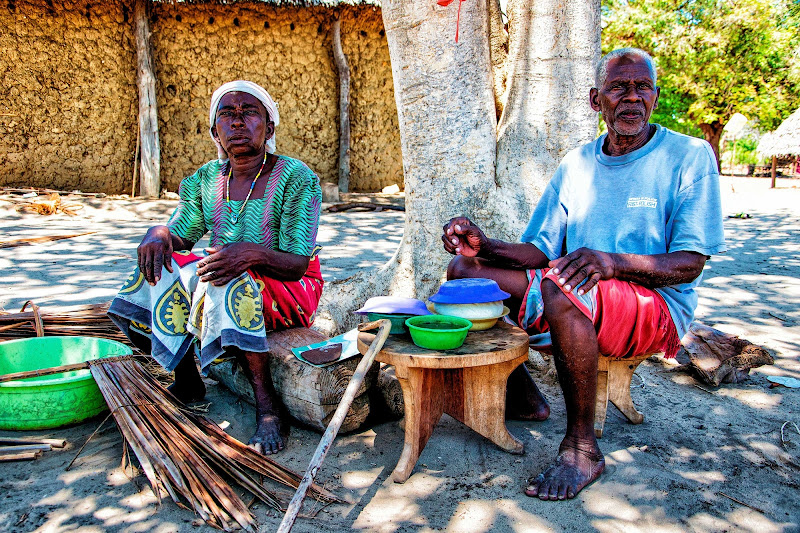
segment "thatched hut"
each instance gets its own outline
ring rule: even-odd
[[[774,131],[763,136],[757,147],[757,152],[760,157],[771,158],[772,162],[772,172],[773,186],[779,164],[782,163],[786,166],[789,174],[797,173],[797,162],[800,155],[800,108],[798,108]]]
[[[136,11],[143,3],[146,8],[147,42],[154,74],[153,88],[160,153],[161,190],[175,191],[181,179],[216,154],[207,132],[207,106],[213,89],[230,79],[248,79],[264,85],[278,102],[282,120],[277,132],[277,152],[303,159],[324,181],[337,183],[339,152],[339,77],[333,51],[333,22],[339,17],[342,48],[350,69],[350,191],[374,191],[395,183],[402,185],[402,162],[389,54],[377,0],[215,0],[186,2],[130,0],[99,2],[88,0],[9,0],[0,7],[0,68],[0,186],[31,186],[115,193],[131,193],[140,113]]]

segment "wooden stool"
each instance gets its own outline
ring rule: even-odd
[[[644,416],[636,410],[631,397],[630,388],[632,377],[636,369],[642,361],[655,354],[651,353],[630,358],[616,359],[601,355],[598,362],[598,372],[594,427],[596,436],[601,439],[607,413],[608,402],[612,402],[633,425],[642,423]]]
[[[442,414],[446,413],[509,452],[519,454],[523,453],[523,444],[507,431],[505,420],[506,385],[510,373],[528,358],[529,336],[521,329],[503,322],[488,330],[470,332],[461,348],[442,351],[429,350],[416,346],[408,336],[391,335],[375,360],[393,365],[403,392],[405,419],[405,441],[403,451],[392,476],[395,482],[402,483],[407,480]],[[358,349],[364,354],[375,336],[371,333],[361,332],[358,337]]]

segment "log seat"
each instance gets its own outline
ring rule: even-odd
[[[292,417],[299,422],[318,431],[324,431],[338,404],[361,358],[356,356],[320,369],[298,360],[290,348],[321,342],[327,339],[322,333],[306,328],[299,327],[267,334],[271,351],[270,366],[272,379],[277,393]],[[369,371],[340,429],[341,433],[354,431],[364,423],[370,412],[370,403],[367,391],[375,385],[378,375],[379,365],[376,361]],[[231,360],[210,366],[209,375],[240,397],[253,404],[254,400],[252,389],[240,367]]]

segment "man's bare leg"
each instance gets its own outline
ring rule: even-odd
[[[280,405],[272,381],[269,366],[269,353],[240,352],[236,357],[253,389],[256,405],[256,430],[248,444],[258,452],[267,455],[276,453],[284,448],[289,426],[280,416]]]
[[[604,459],[594,434],[594,415],[599,351],[594,325],[564,294],[551,280],[547,279],[541,284],[545,307],[545,317],[551,329],[554,355],[559,381],[564,395],[567,414],[567,429],[555,463],[531,481],[524,493],[545,500],[561,500],[575,497],[579,491],[598,477],[604,468]]]
[[[517,317],[519,313],[519,308],[527,290],[528,284],[527,273],[523,270],[514,270],[498,268],[479,258],[470,258],[458,255],[453,258],[448,266],[447,279],[478,278],[486,278],[495,280],[501,289],[512,295],[504,303],[510,310],[510,317]],[[506,401],[506,416],[513,419],[543,421],[549,417],[550,409],[546,400],[539,390],[525,365],[521,363],[508,378]]]

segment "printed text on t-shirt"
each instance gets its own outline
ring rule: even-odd
[[[647,207],[648,208],[656,208],[658,203],[657,199],[648,197],[630,197],[627,202],[627,208]]]

